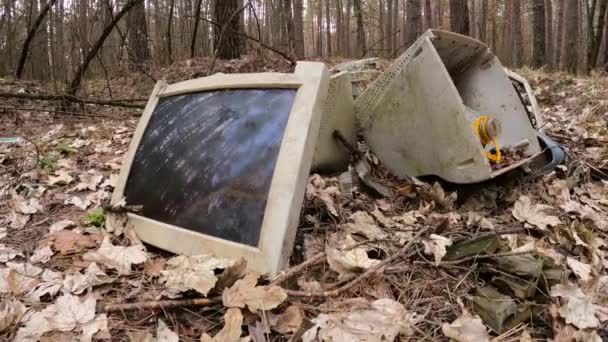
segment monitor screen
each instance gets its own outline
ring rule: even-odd
[[[242,244],[257,246],[269,190],[284,132],[297,91],[296,89],[265,88],[261,89],[233,89],[208,91],[165,97],[160,99],[151,116],[136,152],[127,181],[124,194],[128,205],[143,205],[143,210],[139,214],[148,218],[193,231]]]

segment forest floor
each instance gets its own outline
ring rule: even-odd
[[[2,99],[0,137],[23,137],[22,143],[0,142],[0,340],[35,341],[107,340],[121,341],[191,341],[286,340],[365,341],[398,340],[529,341],[551,337],[556,341],[608,341],[608,74],[579,78],[560,73],[520,70],[534,88],[543,113],[546,133],[565,147],[568,160],[549,174],[540,175],[525,168],[486,183],[463,186],[444,183],[435,179],[400,180],[388,174],[370,153],[363,158],[372,168],[370,180],[390,192],[384,197],[356,181],[350,189],[338,175],[311,175],[289,272],[275,279],[244,272],[244,261],[215,258],[211,256],[182,257],[140,243],[132,232],[120,225],[121,215],[106,206],[141,111],[137,109],[91,105],[61,109],[56,101]],[[155,82],[143,74],[107,80],[87,82],[87,98],[147,98]],[[287,71],[291,67],[283,61],[244,60],[217,63],[216,72]],[[209,59],[198,59],[179,63],[154,76],[173,82],[207,74]],[[53,94],[53,87],[34,82],[0,79],[0,92],[31,94]],[[187,303],[180,298],[211,298]]]

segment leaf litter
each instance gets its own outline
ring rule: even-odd
[[[423,337],[433,340],[480,340],[507,337],[517,340],[569,337],[583,342],[607,339],[606,234],[608,230],[608,143],[606,124],[608,81],[600,76],[578,79],[562,74],[547,74],[529,71],[526,76],[533,84],[543,111],[545,133],[566,146],[570,156],[566,164],[547,175],[524,174],[498,179],[469,190],[423,179],[398,179],[385,170],[368,150],[359,161],[367,166],[335,177],[311,175],[291,263],[292,267],[319,253],[327,253],[320,261],[275,284],[271,278],[246,271],[242,261],[195,256],[177,256],[133,242],[120,214],[106,213],[106,228],[92,227],[83,217],[87,212],[103,206],[116,182],[120,164],[137,121],[126,111],[103,107],[98,110],[114,118],[75,120],[34,113],[31,120],[37,125],[33,132],[42,156],[55,152],[61,142],[74,151],[62,155],[52,167],[30,171],[0,190],[9,200],[2,203],[0,261],[0,292],[4,293],[0,309],[0,338],[28,341],[61,335],[69,340],[107,340],[160,341],[193,340],[220,341],[252,338],[326,340],[333,338],[353,340],[417,340]],[[102,310],[103,305],[192,299],[202,297],[210,301],[210,305],[116,312]],[[484,298],[493,310],[486,311],[479,294],[496,293],[509,300],[510,309],[502,312],[492,298]],[[191,75],[190,68],[201,67],[195,62],[165,71],[170,82]],[[218,70],[235,71],[253,61],[218,62]],[[20,151],[0,151],[0,157],[10,157]],[[434,227],[419,238],[414,236],[425,227]],[[92,87],[92,94],[105,94],[103,89]],[[496,320],[506,331],[496,331]],[[545,310],[531,310],[529,304]]]

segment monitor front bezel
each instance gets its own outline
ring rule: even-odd
[[[158,221],[133,213],[128,213],[128,223],[142,241],[174,253],[187,255],[206,254],[213,254],[219,257],[242,257],[247,260],[249,268],[264,273],[275,274],[286,266],[292,249],[298,222],[321,120],[322,103],[326,96],[329,82],[329,74],[324,64],[316,62],[298,62],[293,73],[216,74],[211,76],[170,84],[160,80],[154,88],[135,131],[121,170],[112,198],[111,205],[118,205],[123,201],[125,187],[135,155],[150,119],[158,103],[160,98],[190,93],[223,89],[270,88],[285,88],[297,90],[283,135],[267,199],[258,245],[255,247],[207,235]]]

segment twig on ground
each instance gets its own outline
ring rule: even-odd
[[[326,253],[324,252],[320,252],[315,255],[311,258],[301,263],[283,271],[276,276],[269,284],[268,286],[277,285],[281,284],[283,282],[299,272],[307,267],[318,263],[324,260]]]
[[[14,93],[0,92],[0,98],[14,98],[34,100],[61,101],[65,101],[82,104],[94,104],[98,105],[131,108],[143,109],[144,105],[129,103],[130,102],[147,101],[147,99],[137,99],[115,100],[106,100],[86,99],[66,94],[50,95],[19,93]]]
[[[330,291],[314,292],[287,290],[286,291],[288,295],[304,297],[332,297],[340,294],[348,290],[361,281],[378,272],[387,265],[402,257],[412,245],[414,245],[423,234],[432,229],[434,230],[438,228],[436,227],[427,226],[419,231],[405,246],[400,249],[400,251],[382,261],[376,265],[370,268],[346,284],[340,287]],[[445,225],[444,221],[441,222],[439,226]]]
[[[173,300],[150,301],[144,302],[109,304],[99,304],[97,308],[97,312],[104,313],[116,312],[137,311],[163,309],[190,306],[202,306],[221,303],[222,299],[219,297],[205,298],[179,299]]]

